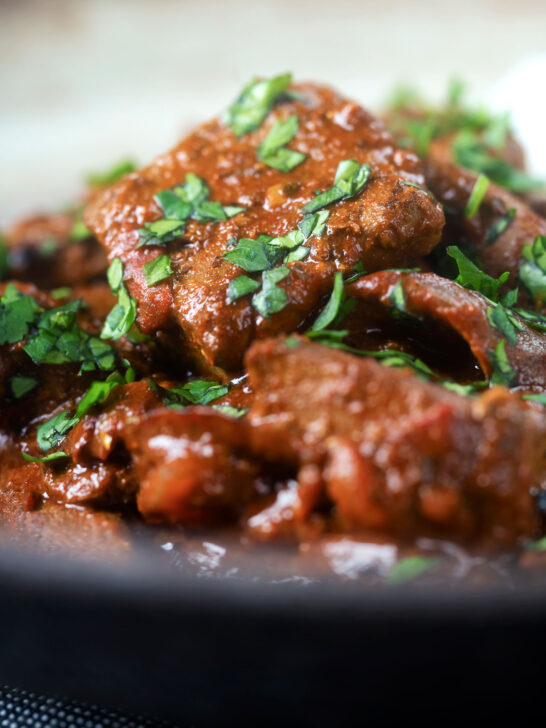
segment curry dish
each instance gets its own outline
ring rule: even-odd
[[[546,503],[546,220],[540,182],[525,173],[523,154],[506,117],[467,108],[455,83],[443,108],[432,108],[408,93],[399,94],[380,119],[324,85],[293,84],[290,74],[250,82],[224,115],[200,126],[170,151],[138,171],[128,161],[90,179],[85,198],[68,211],[24,219],[5,232],[0,251],[0,517],[6,538],[51,548],[119,555],[130,550],[134,529],[191,538],[196,534],[228,532],[248,545],[274,542],[310,550],[350,538],[356,543],[394,544],[402,558],[389,565],[388,580],[405,581],[442,568],[442,549],[465,549],[497,565],[506,557],[537,579],[546,550],[544,511]]]

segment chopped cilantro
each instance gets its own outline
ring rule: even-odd
[[[497,345],[495,352],[491,351],[487,352],[492,367],[491,384],[496,385],[501,385],[507,387],[513,387],[517,382],[517,373],[511,366],[506,353],[506,342],[503,338]]]
[[[201,379],[196,379],[190,381],[179,387],[163,390],[164,398],[165,402],[170,406],[191,405],[207,405],[211,402],[227,394],[229,390],[228,386],[212,381]]]
[[[140,239],[137,247],[141,247],[145,245],[160,245],[175,240],[181,236],[184,230],[185,223],[177,219],[161,219],[153,222],[145,222],[143,228],[138,229],[138,233]]]
[[[292,81],[292,76],[289,72],[269,79],[260,80],[255,79],[246,86],[237,99],[225,114],[224,121],[232,130],[235,135],[239,137],[258,128],[270,112],[276,100],[285,91]]]
[[[546,317],[540,313],[519,308],[514,308],[514,312],[521,318],[530,326],[542,332],[546,333]]]
[[[523,399],[540,403],[541,404],[546,405],[546,394],[542,393],[537,394],[523,395]]]
[[[20,375],[14,375],[9,381],[10,389],[15,399],[20,399],[33,390],[38,384],[37,378]]]
[[[92,237],[92,234],[81,219],[77,219],[74,223],[72,227],[70,232],[70,236],[71,240],[76,242],[80,242],[89,238]]]
[[[539,235],[535,239],[533,243],[523,245],[521,253],[523,259],[520,265],[519,272],[519,277],[535,304],[540,308],[546,301],[546,236]]]
[[[98,187],[110,185],[118,181],[124,176],[136,170],[138,165],[131,159],[122,159],[104,171],[92,173],[88,175],[86,180],[89,185],[93,187]]]
[[[223,257],[230,262],[242,268],[247,272],[260,272],[271,268],[279,259],[281,254],[277,248],[271,246],[270,242],[274,239],[270,236],[264,235],[260,235],[256,240],[245,238],[241,238],[237,243],[236,247],[224,253]]]
[[[54,289],[50,291],[51,296],[56,300],[67,298],[71,295],[72,288],[66,286],[65,287],[61,287]]]
[[[395,563],[391,568],[387,577],[388,584],[400,584],[407,583],[416,579],[440,563],[441,559],[437,557],[411,556],[402,559]]]
[[[162,254],[157,257],[149,261],[142,266],[142,269],[144,273],[146,284],[149,287],[153,286],[159,282],[169,277],[173,274],[169,256],[165,254]]]
[[[471,219],[476,215],[483,201],[490,183],[489,179],[484,175],[480,173],[475,183],[465,208],[465,217]]]
[[[264,141],[258,149],[258,158],[269,166],[284,172],[289,172],[304,161],[307,156],[303,153],[285,148],[285,145],[291,141],[297,133],[299,126],[298,115],[293,115],[285,120],[277,120],[271,129]]]
[[[516,208],[511,208],[508,212],[491,226],[486,235],[485,241],[486,245],[491,245],[506,231],[516,216]]]
[[[110,265],[106,275],[112,291],[118,297],[118,303],[112,308],[105,321],[101,334],[101,339],[111,339],[116,340],[127,334],[134,322],[136,317],[137,304],[135,299],[131,298],[128,293],[123,282],[123,265],[120,258],[115,258]]]
[[[62,451],[56,451],[41,457],[36,457],[24,452],[21,453],[23,458],[29,462],[42,463],[46,463],[62,459],[68,458],[68,454]]]
[[[0,299],[0,345],[7,344],[12,344],[20,341],[28,334],[30,325],[35,321],[42,309],[36,303],[32,297],[23,294],[10,282],[6,288],[4,294]]]
[[[488,308],[487,314],[490,325],[500,331],[510,344],[514,346],[517,344],[517,332],[522,330],[523,326],[519,320],[515,318],[514,314],[500,303]]]
[[[234,407],[234,406],[227,404],[221,404],[219,405],[212,405],[212,408],[226,415],[231,417],[238,418],[242,417],[248,413],[248,408],[243,409]]]
[[[509,277],[509,272],[505,272],[497,280],[485,273],[476,265],[456,246],[449,246],[446,251],[456,262],[458,267],[459,273],[455,281],[464,287],[468,289],[476,291],[493,301],[497,301],[500,287],[506,282]]]
[[[71,417],[70,412],[62,412],[51,419],[38,426],[37,431],[37,441],[40,448],[43,452],[46,452],[60,443],[68,433],[80,420],[76,417]]]
[[[333,187],[326,191],[317,195],[312,201],[305,205],[302,209],[304,213],[313,213],[329,205],[334,202],[352,197],[362,190],[369,178],[371,173],[371,167],[366,163],[361,164],[353,159],[348,159],[340,162],[337,168]]]
[[[227,301],[230,303],[250,293],[252,293],[259,289],[261,284],[257,281],[243,274],[237,277],[230,282],[227,293]]]
[[[284,289],[283,289],[276,284],[289,275],[290,271],[286,266],[283,265],[269,270],[265,270],[262,274],[262,289],[254,295],[252,299],[252,304],[257,311],[265,318],[269,318],[271,314],[276,313],[282,310],[288,301],[288,297]]]
[[[343,278],[341,272],[336,272],[334,279],[334,284],[332,292],[326,305],[317,318],[314,323],[309,334],[312,338],[317,338],[318,335],[328,329],[329,325],[335,325],[340,322],[340,316],[343,312],[343,305],[345,301],[345,294]],[[354,301],[350,301],[354,304]]]

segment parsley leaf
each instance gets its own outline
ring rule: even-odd
[[[332,292],[326,305],[313,324],[311,330],[308,335],[312,338],[316,338],[318,334],[325,331],[329,326],[338,322],[340,317],[345,299],[345,293],[343,277],[341,272],[336,272],[334,279],[334,284]]]
[[[112,166],[101,172],[97,172],[89,174],[86,180],[89,185],[93,187],[97,187],[110,185],[120,180],[123,176],[136,170],[137,166],[133,160],[129,159],[124,159],[117,162]]]
[[[140,239],[137,247],[141,247],[145,245],[161,245],[167,242],[173,241],[181,236],[184,230],[185,222],[177,219],[163,219],[152,222],[145,222],[144,227],[137,230]]]
[[[511,345],[515,346],[517,343],[517,332],[523,330],[523,325],[515,317],[511,311],[500,303],[487,309],[487,314],[490,325],[502,333]]]
[[[546,333],[546,316],[539,313],[519,308],[514,308],[514,312],[521,318],[530,326],[539,330]]]
[[[223,258],[249,272],[260,272],[269,269],[279,260],[281,253],[278,249],[269,245],[273,238],[267,235],[260,235],[256,240],[245,238],[241,238],[237,243],[236,247],[231,250],[227,251],[223,254]]]
[[[227,293],[227,300],[229,304],[242,297],[259,289],[261,285],[259,282],[243,274],[237,277],[230,282]]]
[[[492,367],[491,384],[496,385],[501,385],[507,387],[513,387],[517,382],[517,373],[511,366],[506,353],[506,342],[503,338],[497,345],[495,352],[491,351],[487,352]]]
[[[546,394],[542,393],[537,394],[523,395],[523,399],[531,401],[538,402],[546,406]]]
[[[74,223],[71,229],[70,234],[70,240],[77,242],[81,242],[93,236],[81,219],[77,219]]]
[[[9,381],[9,385],[12,393],[15,399],[20,399],[33,390],[38,384],[37,378],[20,375],[15,375]]]
[[[537,306],[542,306],[546,301],[546,236],[539,235],[535,239],[533,243],[524,245],[521,252],[523,261],[520,265],[519,272],[519,277],[528,292]]]
[[[265,318],[269,318],[271,314],[276,313],[282,310],[288,301],[288,297],[285,291],[276,284],[288,276],[291,271],[284,265],[265,271],[262,274],[262,289],[252,297],[252,304],[257,311]]]
[[[227,394],[229,390],[228,386],[220,383],[202,379],[195,379],[186,383],[181,387],[165,390],[168,405],[185,405],[189,404],[194,405],[206,405],[215,400]]]
[[[142,266],[147,287],[150,287],[167,278],[173,274],[169,256],[165,254],[162,254],[157,257],[149,261]]]
[[[238,418],[242,417],[248,413],[249,409],[247,408],[243,409],[234,407],[234,406],[227,404],[222,404],[218,405],[212,405],[212,408],[226,415],[231,417]]]
[[[304,213],[313,213],[329,205],[334,202],[352,197],[362,190],[369,178],[371,173],[371,167],[366,163],[361,164],[353,159],[348,159],[340,162],[337,168],[333,187],[326,191],[317,195],[313,200],[305,205],[302,209]]]
[[[16,287],[10,282],[6,287],[4,295],[0,299],[0,345],[6,344],[12,344],[21,341],[28,333],[30,324],[34,322],[38,315],[42,310],[36,303],[32,297],[20,293]]]
[[[78,422],[79,418],[75,417],[71,417],[69,412],[62,412],[51,419],[38,426],[37,431],[37,441],[40,448],[43,452],[46,452],[60,443],[68,433]]]
[[[507,213],[491,226],[486,235],[485,244],[489,245],[493,244],[509,227],[516,215],[516,208],[511,208]]]
[[[285,91],[292,81],[292,76],[289,72],[269,79],[251,81],[243,90],[240,95],[225,114],[224,121],[232,130],[235,135],[239,137],[258,128],[269,113],[278,97]]]
[[[258,149],[258,158],[269,166],[284,172],[289,172],[305,160],[306,155],[297,151],[286,149],[284,145],[291,141],[297,133],[299,126],[298,115],[293,115],[285,120],[280,120],[276,121],[269,133]]]
[[[62,451],[56,451],[41,457],[36,457],[24,452],[21,453],[22,457],[26,460],[30,462],[41,463],[45,463],[61,459],[67,458],[68,454]]]
[[[455,281],[464,287],[468,289],[476,291],[493,301],[497,301],[500,287],[506,282],[509,277],[509,272],[505,272],[497,280],[484,272],[477,266],[456,246],[449,246],[446,251],[456,262],[458,267],[459,273]]]
[[[123,265],[120,258],[115,258],[110,265],[107,272],[107,277],[112,291],[118,298],[118,303],[112,308],[105,321],[101,334],[101,339],[111,339],[116,340],[128,333],[136,318],[137,305],[136,300],[130,297],[123,283]]]
[[[388,584],[401,584],[413,581],[441,562],[441,558],[435,557],[415,556],[411,556],[402,559],[395,563],[391,568],[387,577]]]
[[[484,175],[480,173],[475,183],[465,208],[465,217],[469,219],[473,218],[477,213],[483,201],[490,183],[489,179]]]

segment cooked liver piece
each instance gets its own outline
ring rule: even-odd
[[[546,434],[543,415],[506,390],[494,388],[476,399],[462,397],[416,378],[409,370],[392,368],[294,337],[288,341],[277,339],[255,343],[245,358],[256,395],[248,418],[254,432],[253,447],[267,457],[302,462],[322,462],[326,492],[335,503],[346,525],[394,533],[403,536],[436,532],[458,537],[485,537],[502,542],[534,534],[538,525],[531,490],[540,487],[546,474],[544,452]]]
[[[490,324],[487,314],[492,305],[479,293],[466,289],[454,282],[431,273],[402,273],[391,271],[383,271],[364,277],[347,287],[348,295],[369,302],[378,302],[391,309],[394,305],[391,296],[395,286],[400,283],[404,292],[406,313],[420,318],[432,320],[453,329],[466,341],[485,375],[491,377],[492,367],[488,352],[494,352],[504,335]],[[515,314],[513,315],[522,327],[517,333],[517,345],[512,345],[506,340],[506,353],[511,366],[517,373],[517,381],[514,386],[539,392],[546,391],[546,335],[530,327]]]
[[[335,270],[348,271],[361,260],[366,270],[403,266],[432,250],[439,240],[444,222],[442,209],[422,190],[401,183],[405,180],[424,185],[421,163],[413,152],[398,149],[391,134],[365,110],[324,87],[308,84],[293,87],[305,98],[279,103],[258,130],[238,139],[218,118],[200,127],[176,147],[139,172],[131,174],[95,198],[83,216],[88,226],[105,246],[111,259],[118,256],[124,261],[127,286],[139,304],[138,324],[146,334],[178,324],[197,362],[205,369],[238,370],[246,349],[254,339],[297,329],[330,289]],[[351,158],[371,164],[371,179],[357,197],[331,205],[326,234],[310,240],[311,253],[306,260],[290,264],[292,274],[281,283],[290,300],[283,311],[266,320],[250,305],[249,295],[229,305],[225,298],[229,282],[244,271],[221,258],[232,238],[256,238],[259,234],[284,235],[295,228],[303,216],[300,210],[317,192],[331,188],[339,161]],[[146,287],[141,266],[160,252],[158,246],[137,247],[142,223],[161,219],[162,212],[153,195],[183,182],[190,171],[205,180],[211,191],[210,200],[244,206],[247,211],[217,224],[189,221],[182,239],[168,245],[175,275],[150,288]],[[308,155],[305,161],[289,173],[278,172],[258,160],[257,149],[275,122],[296,113],[299,118],[299,131],[289,146]]]

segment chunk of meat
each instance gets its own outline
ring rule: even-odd
[[[405,300],[404,307],[406,313],[419,319],[431,320],[452,328],[466,341],[485,375],[489,377],[492,371],[491,354],[504,339],[508,360],[517,375],[517,386],[523,389],[546,392],[546,335],[530,327],[514,313],[514,317],[522,328],[517,333],[517,343],[513,345],[506,341],[502,333],[489,322],[488,314],[491,304],[479,293],[466,289],[454,282],[431,273],[402,273],[391,271],[384,271],[364,277],[347,287],[347,294],[368,302],[378,302],[389,308],[395,308],[392,296],[395,286],[401,284]]]
[[[76,240],[71,236],[76,218],[73,214],[52,214],[40,215],[25,219],[15,224],[5,232],[5,237],[8,248],[8,276],[23,281],[31,282],[42,288],[47,289],[85,284],[104,275],[107,267],[107,259],[104,250],[97,240],[90,235],[82,240]]]
[[[110,259],[119,256],[124,261],[127,287],[139,303],[138,324],[145,333],[178,325],[195,359],[204,369],[237,370],[251,340],[297,329],[329,290],[336,270],[349,271],[360,260],[366,270],[405,265],[432,250],[439,240],[444,222],[442,210],[425,191],[403,183],[425,184],[421,166],[414,152],[398,149],[392,136],[365,110],[324,87],[309,84],[294,87],[300,96],[277,105],[260,129],[238,139],[218,118],[204,125],[148,167],[127,177],[97,196],[85,212],[85,222],[107,249]],[[262,235],[282,236],[295,229],[303,217],[302,208],[317,192],[331,188],[339,161],[351,158],[371,166],[371,177],[360,194],[331,206],[325,234],[309,239],[310,253],[305,260],[289,264],[290,275],[279,284],[287,293],[288,304],[268,320],[252,307],[248,296],[227,304],[228,284],[243,271],[222,257],[231,240]],[[182,238],[167,247],[175,275],[148,289],[141,266],[159,253],[157,246],[137,247],[142,223],[162,218],[162,211],[154,197],[158,191],[182,184],[190,171],[203,179],[211,190],[211,200],[244,206],[246,211],[217,224],[189,221]],[[307,155],[307,160],[288,173],[277,171],[258,160],[257,149],[275,122],[297,114],[300,128],[290,146]]]
[[[363,359],[294,337],[287,341],[276,339],[253,344],[245,359],[256,395],[249,414],[254,449],[265,457],[296,462],[320,462],[326,490],[348,527],[378,530],[406,536],[425,533],[463,538],[488,538],[501,542],[535,534],[538,523],[532,492],[543,484],[546,471],[545,451],[546,433],[543,415],[503,388],[495,388],[476,398],[465,398],[416,378],[409,370],[388,368],[371,359]]]
[[[442,142],[432,142],[425,162],[425,169],[427,184],[438,200],[444,205],[448,222],[446,233],[446,242],[451,243],[458,238],[471,243],[475,248],[485,271],[494,277],[498,277],[506,271],[510,272],[512,286],[517,285],[519,268],[521,263],[521,251],[524,244],[532,243],[537,235],[546,235],[546,220],[537,214],[522,200],[496,184],[490,183],[483,200],[476,214],[471,218],[465,217],[464,211],[478,177],[476,173],[459,166],[452,161],[449,151]],[[514,209],[515,214],[508,226],[498,237],[493,238],[491,231],[494,225]],[[522,297],[525,298],[525,293],[522,289]]]

